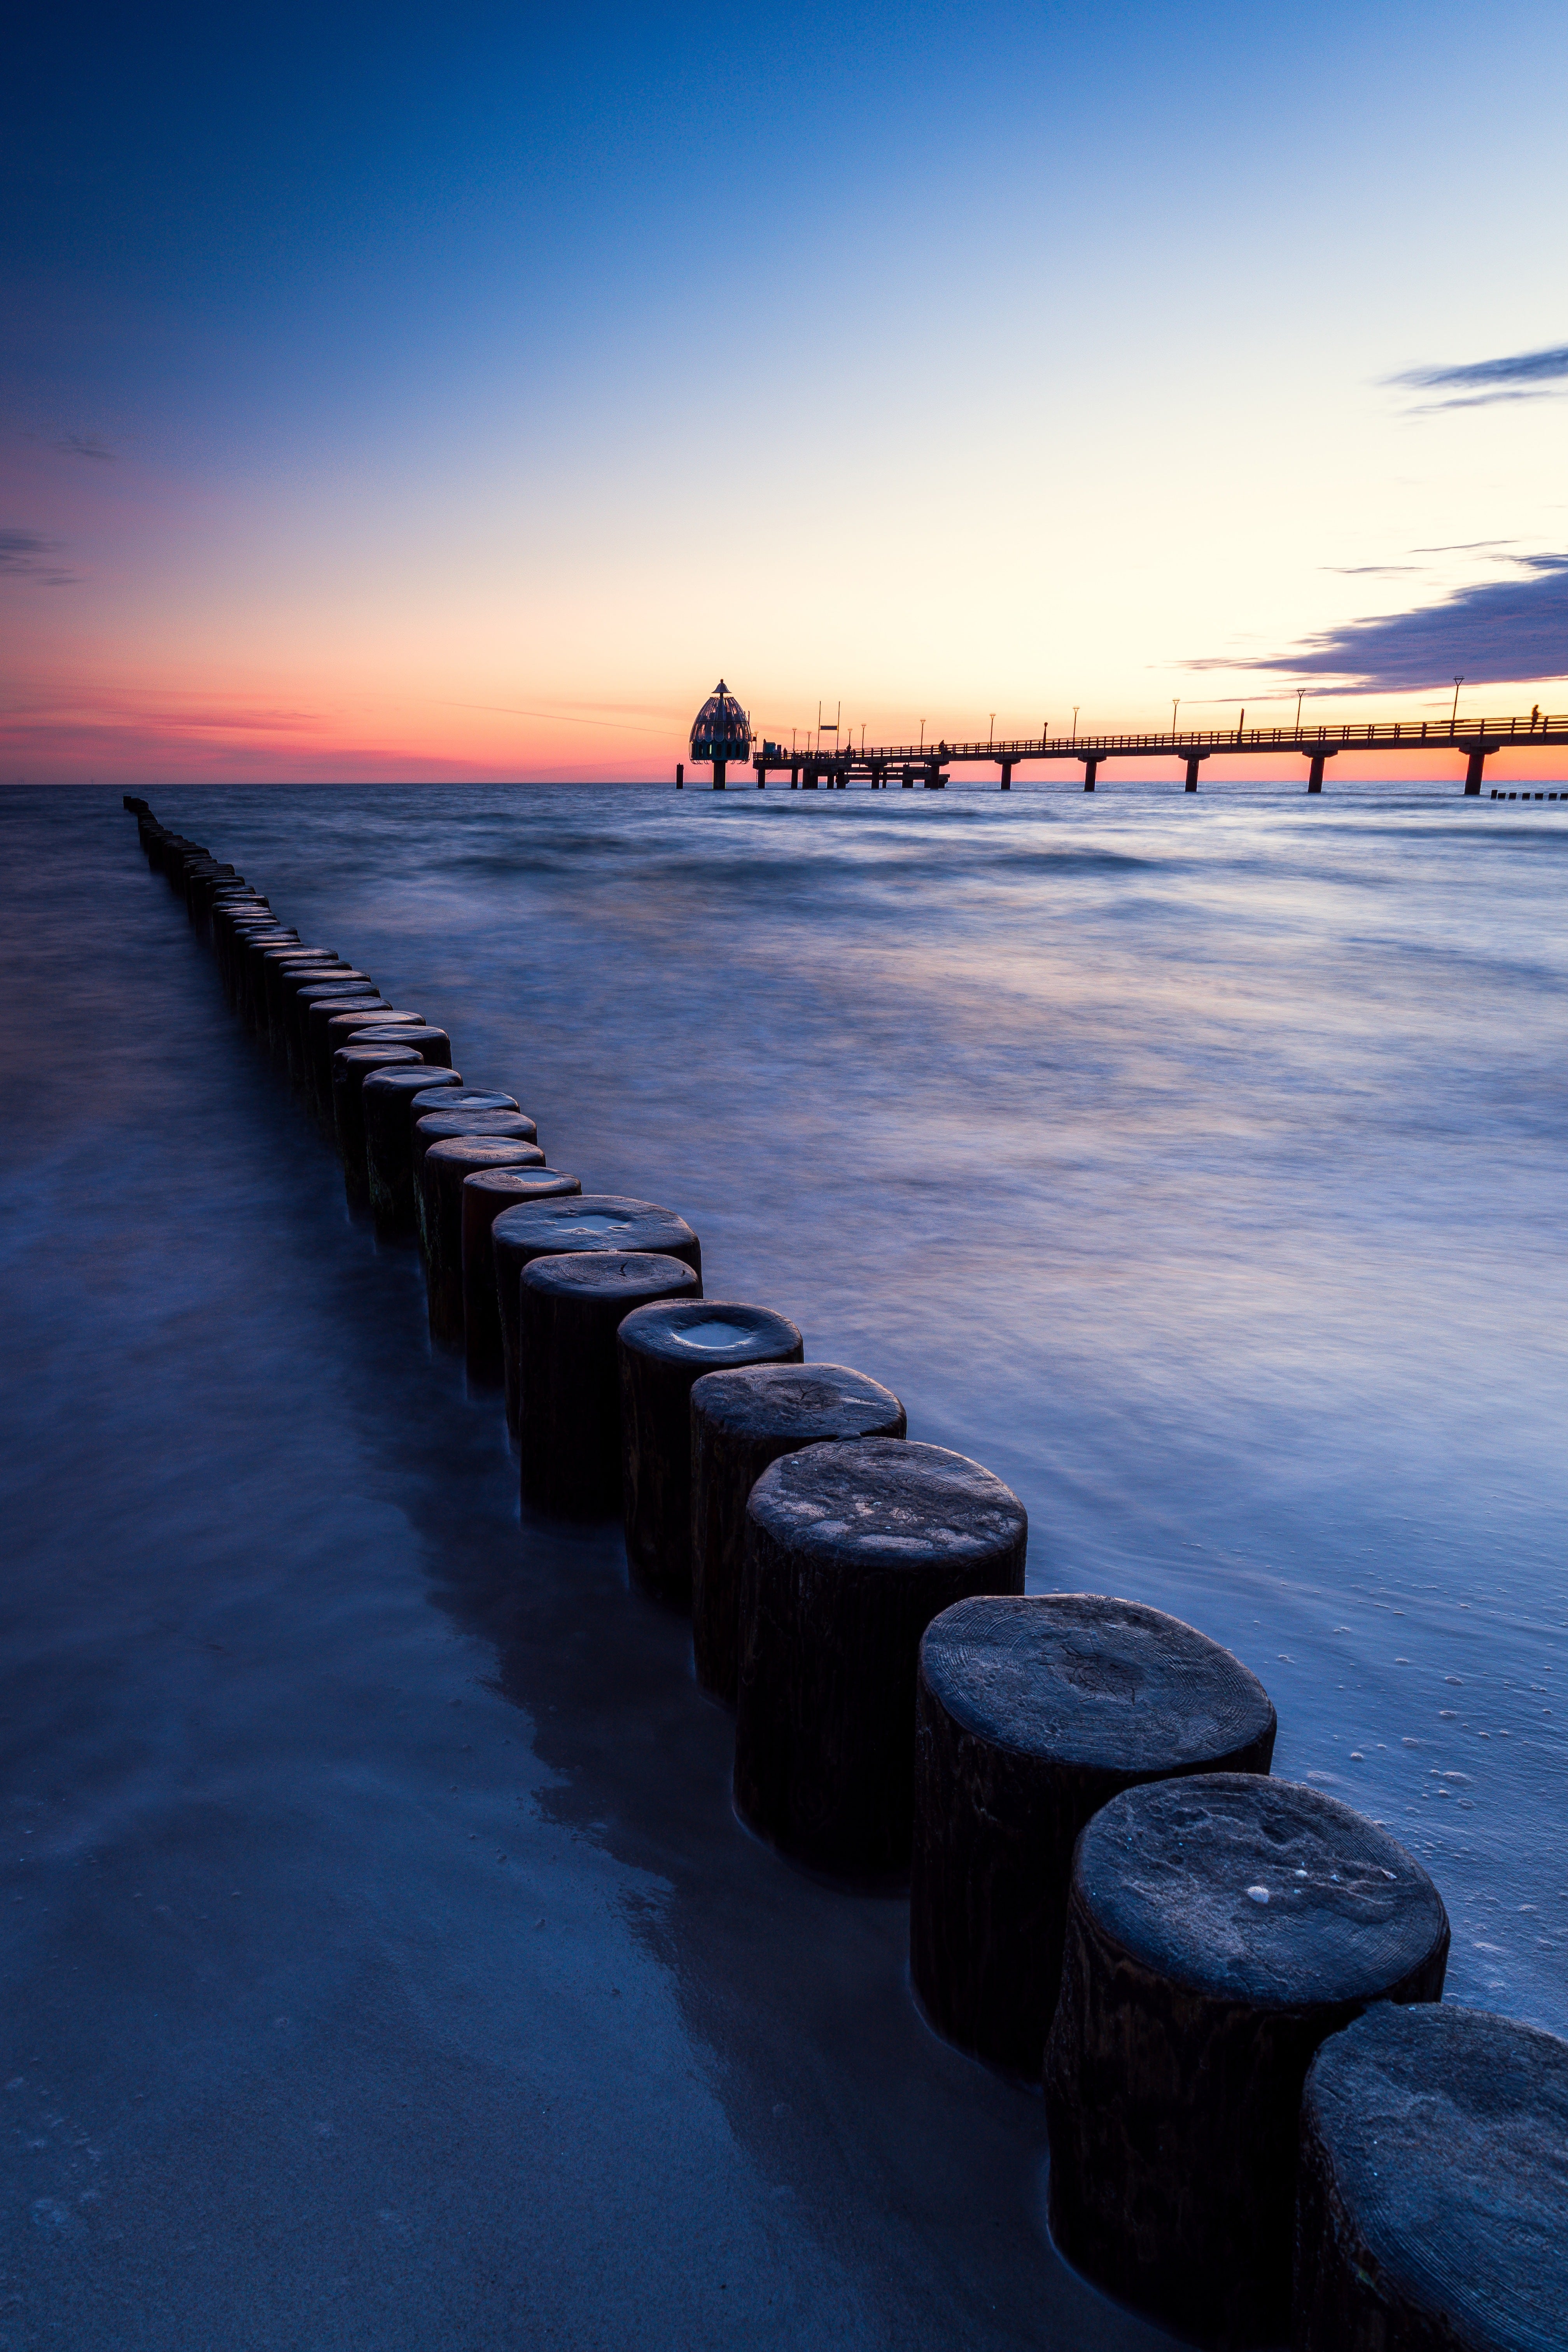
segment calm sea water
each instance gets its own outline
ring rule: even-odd
[[[1038,2106],[935,2045],[906,2008],[898,1907],[833,1896],[752,1849],[724,1810],[725,1721],[696,1696],[679,1631],[627,1594],[613,1538],[521,1533],[499,1410],[426,1347],[416,1265],[349,1220],[330,1158],[229,1019],[210,962],[109,793],[5,794],[5,1912],[20,2236],[0,2292],[0,2345],[42,2343],[61,2311],[87,2341],[268,2343],[454,2341],[513,2342],[527,2308],[542,2343],[1152,2343],[1061,2272],[1038,2227]],[[1435,1873],[1455,1922],[1449,1994],[1568,2032],[1568,1856],[1563,1853],[1568,1144],[1568,812],[1334,779],[1323,798],[1247,787],[815,795],[626,789],[150,791],[157,814],[233,861],[310,940],[352,955],[394,1000],[447,1027],[465,1078],[516,1091],[559,1168],[681,1211],[703,1236],[707,1292],[783,1309],[817,1358],[850,1362],[898,1390],[915,1435],[963,1449],[1016,1486],[1030,1510],[1030,1589],[1104,1590],[1168,1608],[1235,1647],[1278,1703],[1277,1774],[1310,1780],[1385,1822]],[[496,2174],[523,2165],[526,2215]]]

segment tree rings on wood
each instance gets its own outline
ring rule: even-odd
[[[1307,2076],[1300,2117],[1292,2340],[1296,2352],[1550,2352],[1563,2342],[1568,2294],[1568,2042],[1510,2020],[1458,2005],[1377,2005],[1321,2046]]]
[[[814,1445],[773,1462],[755,1485],[748,1503],[746,1554],[742,1592],[734,1793],[741,1817],[787,1854],[820,1869],[875,1880],[907,1867],[911,1842],[916,1674],[920,1640],[934,1615],[975,1592],[1023,1592],[1028,1521],[1019,1498],[980,1464],[935,1445],[873,1437],[852,1443]]]
[[[519,1297],[521,1269],[536,1256],[600,1249],[623,1253],[674,1255],[701,1276],[701,1252],[699,1238],[684,1219],[655,1204],[624,1196],[584,1194],[568,1200],[534,1202],[501,1213],[492,1226],[491,1241],[502,1341],[507,1413],[510,1428],[517,1433],[520,1405],[519,1362]]]
[[[544,1165],[492,1167],[470,1172],[464,1179],[461,1205],[461,1243],[465,1350],[468,1370],[474,1380],[495,1385],[502,1380],[504,1366],[490,1230],[498,1215],[530,1201],[580,1195],[581,1180]]]
[[[1074,1858],[1058,2003],[1047,2039],[1043,2076],[1051,2147],[1050,2224],[1062,2252],[1102,2287],[1177,2328],[1226,2344],[1274,2343],[1287,2332],[1299,2115],[1304,2074],[1319,2044],[1375,2000],[1436,2001],[1441,1996],[1450,1931],[1443,1905],[1430,1876],[1384,1832],[1318,1790],[1253,1775],[1226,1773],[1140,1785],[1112,1799],[1083,1829]]]
[[[390,1069],[373,1074],[361,1088],[368,1196],[378,1231],[387,1237],[414,1232],[417,1222],[409,1144],[409,1107],[416,1097],[461,1091],[461,1074],[449,1070],[437,1072],[423,1062],[416,1067]]]
[[[700,1685],[732,1706],[735,1703],[740,1596],[744,1554],[746,1506],[752,1488],[771,1462],[810,1444],[870,1436],[904,1437],[908,1426],[904,1408],[891,1391],[845,1366],[784,1363],[706,1372],[691,1389],[691,1462],[692,1593],[696,1671]]]
[[[700,1299],[700,1278],[687,1263],[662,1254],[597,1251],[536,1256],[520,1277],[521,1377],[520,1445],[521,1500],[533,1508],[579,1519],[613,1517],[622,1509],[622,1416],[616,1334],[627,1314],[658,1301]]]
[[[430,1332],[436,1339],[454,1345],[464,1339],[462,1265],[462,1185],[467,1175],[484,1168],[542,1166],[545,1155],[535,1144],[463,1135],[435,1141],[425,1154],[420,1169],[418,1198],[419,1228],[426,1271]]]
[[[1258,1679],[1223,1646],[1173,1617],[1134,1602],[1083,1593],[966,1600],[931,1622],[921,1644],[918,1690],[910,1928],[911,1983],[934,2027],[962,2048],[1037,2083],[1058,1987],[1074,1843],[1090,1816],[1125,1787],[1194,1771],[1268,1772],[1278,1725],[1274,1707]]]
[[[804,1353],[802,1335],[795,1324],[770,1309],[735,1303],[672,1301],[638,1310],[622,1324],[619,1334],[625,1526],[629,1573],[642,1589],[672,1607],[691,1606],[691,1390],[705,1372],[763,1364],[799,1364]]]

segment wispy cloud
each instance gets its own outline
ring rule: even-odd
[[[95,436],[69,432],[57,437],[53,446],[61,452],[98,462],[113,463],[116,459],[115,450]]]
[[[1345,624],[1310,640],[1296,652],[1249,665],[1261,669],[1299,676],[1332,676],[1352,686],[1383,692],[1443,686],[1460,674],[1471,684],[1543,680],[1568,676],[1568,553],[1516,558],[1522,576],[1463,588],[1437,603],[1408,611]]]
[[[58,543],[33,531],[18,528],[0,527],[0,573],[27,580],[38,586],[60,586],[72,583],[76,575],[50,560],[58,553]]]
[[[1419,367],[1384,380],[1394,388],[1448,395],[1422,404],[1433,408],[1468,407],[1542,396],[1568,391],[1568,344],[1482,362]]]

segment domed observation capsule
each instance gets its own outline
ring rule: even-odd
[[[729,762],[747,760],[752,737],[748,717],[721,680],[702,706],[690,731],[690,751],[693,761],[711,761],[714,790],[725,789],[725,771]]]

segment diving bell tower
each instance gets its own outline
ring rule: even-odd
[[[690,731],[690,752],[693,762],[711,762],[713,790],[725,790],[727,764],[747,761],[752,736],[748,717],[721,677],[715,689],[701,707]]]

